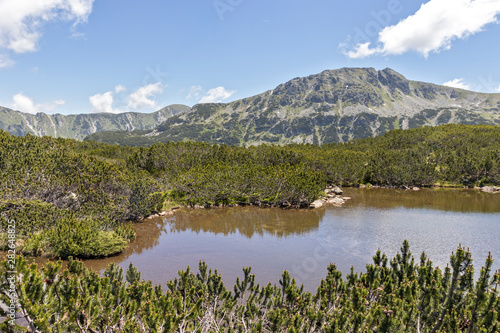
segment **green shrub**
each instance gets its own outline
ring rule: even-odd
[[[29,237],[25,240],[21,250],[22,253],[26,255],[33,256],[39,256],[43,254],[47,247],[47,242],[44,234],[42,233],[37,233]]]
[[[113,231],[107,231],[99,230],[98,224],[92,220],[80,220],[73,218],[70,218],[59,221],[58,225],[48,231],[47,232],[48,246],[53,255],[57,257],[64,258],[71,256],[82,258],[99,257],[106,256],[118,253],[124,250],[129,242],[126,239],[120,236]]]
[[[188,269],[179,271],[177,276],[166,283],[168,289],[164,291],[161,285],[153,286],[152,282],[142,280],[140,271],[130,263],[126,272],[116,264],[108,265],[102,277],[96,272],[86,268],[81,261],[70,258],[66,269],[62,270],[62,262],[49,262],[40,269],[35,265],[29,265],[23,257],[17,259],[17,285],[19,311],[30,315],[32,331],[47,332],[287,332],[468,332],[498,332],[500,304],[498,288],[500,273],[492,270],[493,259],[489,254],[475,281],[471,253],[460,246],[450,257],[450,264],[442,269],[435,266],[423,252],[417,259],[411,254],[408,242],[404,241],[400,251],[391,259],[378,250],[364,271],[355,272],[353,267],[345,276],[333,263],[326,267],[326,275],[321,281],[315,293],[306,292],[287,271],[283,271],[280,280],[260,286],[250,267],[245,267],[233,286],[227,289],[218,271],[210,269],[204,262],[199,262],[198,273]],[[10,287],[8,262],[4,261],[0,266],[0,300],[7,304],[6,290]],[[6,332],[13,332],[5,321],[0,328]]]

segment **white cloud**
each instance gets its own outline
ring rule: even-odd
[[[7,55],[1,54],[0,55],[0,68],[3,68],[12,66],[14,63]]]
[[[149,84],[140,88],[130,95],[128,99],[128,107],[135,110],[143,108],[148,108],[146,107],[152,108],[156,107],[156,102],[152,97],[155,95],[163,92],[160,81],[154,84]]]
[[[462,89],[466,90],[470,90],[471,88],[471,86],[465,82],[463,78],[459,78],[443,83],[444,86],[448,86],[450,87]]]
[[[370,49],[371,42],[368,42],[363,44],[357,44],[359,45],[355,46],[355,50],[347,52],[347,54],[350,58],[354,59],[363,58],[370,56],[378,52],[376,49]]]
[[[236,91],[227,91],[224,87],[220,86],[221,87],[214,88],[209,90],[205,96],[198,102],[200,103],[218,103],[232,96]]]
[[[15,95],[14,94],[13,99],[12,108],[19,111],[35,114],[39,112],[51,112],[57,107],[64,105],[65,101],[61,99],[49,103],[39,104],[35,104],[32,98],[27,96],[22,93],[19,93]]]
[[[32,99],[26,96],[21,93],[19,93],[13,96],[13,108],[20,111],[34,114],[38,112],[38,111]]]
[[[93,0],[0,0],[0,48],[5,48],[18,53],[32,52],[36,50],[38,41],[42,35],[42,30],[44,23],[57,20],[74,21],[73,28],[77,23],[86,22],[92,10]]]
[[[495,92],[496,92],[500,93],[500,84],[499,86],[495,88]]]
[[[71,34],[71,38],[75,39],[79,39],[86,40],[86,34],[81,32],[74,32]]]
[[[430,52],[437,52],[451,48],[452,42],[456,39],[463,39],[481,31],[485,25],[498,22],[496,18],[500,11],[500,0],[431,0],[421,6],[418,11],[395,25],[386,27],[378,35],[378,45],[372,48],[370,43],[356,45],[355,50],[347,53],[350,58],[363,58],[374,54],[391,55],[399,55],[411,51],[415,51],[427,57]]]
[[[42,109],[45,111],[51,112],[52,111],[57,107],[64,105],[65,105],[66,102],[64,100],[60,99],[47,104],[42,104]]]
[[[201,90],[202,92],[202,87],[198,85],[199,86],[191,86],[189,90],[188,94],[186,97],[186,99],[197,98],[195,99],[199,98],[200,94]]]
[[[119,93],[126,90],[126,88],[122,85],[116,85],[115,88],[115,92],[118,93]]]
[[[113,104],[114,100],[113,93],[114,92],[110,91],[102,94],[97,94],[89,97],[89,101],[92,107],[92,112],[99,113],[103,112],[106,113],[119,113],[124,112],[113,108]]]

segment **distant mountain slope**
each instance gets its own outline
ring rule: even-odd
[[[56,114],[52,115],[43,113],[31,114],[0,107],[0,128],[14,135],[22,136],[29,133],[39,136],[47,135],[48,136],[68,138],[81,140],[91,134],[105,130],[123,130],[127,131],[136,130],[146,130],[154,128],[172,116],[186,112],[190,110],[189,106],[182,105],[171,105],[152,113],[142,113],[130,112],[118,114],[104,113],[75,114],[67,115]]]
[[[500,125],[500,94],[484,94],[427,83],[407,80],[404,76],[389,68],[378,71],[372,68],[343,68],[336,70],[327,70],[315,75],[293,79],[267,92],[251,97],[225,104],[197,104],[190,111],[170,118],[153,130],[125,132],[102,132],[91,135],[88,139],[105,142],[132,145],[150,145],[156,142],[195,140],[236,145],[244,145],[264,143],[284,144],[289,143],[320,143],[343,142],[353,139],[380,135],[392,129],[439,125],[450,123]]]

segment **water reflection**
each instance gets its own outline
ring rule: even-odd
[[[158,240],[161,234],[167,231],[166,226],[165,220],[161,218],[155,218],[157,219],[146,220],[146,222],[133,224],[133,226],[136,231],[136,238],[130,245],[123,253],[127,258],[131,253],[141,254],[145,250],[151,249],[159,244]]]
[[[418,191],[408,190],[386,189],[369,188],[363,189],[353,189],[347,188],[345,191],[346,195],[352,196],[353,200],[349,202],[347,206],[352,205],[364,207],[371,207],[381,209],[390,209],[399,207],[410,208],[423,208],[435,210],[462,212],[474,212],[489,213],[500,212],[500,194],[487,193],[471,189],[422,189]]]
[[[101,272],[111,263],[123,263],[132,261],[131,256],[135,264],[152,260],[150,256],[161,244],[160,235],[166,237],[163,241],[167,242],[171,234],[182,234],[186,232],[192,232],[199,235],[205,233],[227,236],[232,235],[242,235],[249,239],[255,236],[267,236],[281,238],[293,235],[301,235],[318,228],[326,209],[308,210],[285,210],[277,208],[260,208],[251,206],[247,207],[219,208],[215,209],[185,209],[172,216],[149,219],[142,223],[133,224],[137,236],[123,252],[111,257],[85,260],[85,266]],[[44,257],[33,258],[35,263],[43,264],[49,260]],[[201,258],[203,253],[194,253],[193,257]],[[175,272],[179,269],[185,268],[188,264],[175,268]],[[155,264],[164,266],[164,262]],[[195,266],[197,262],[189,264]],[[243,262],[240,268],[246,265]]]
[[[123,252],[117,255],[109,257],[96,259],[89,259],[84,261],[85,266],[98,271],[103,271],[111,262],[120,263],[126,261],[132,254],[140,255],[144,252],[152,249],[159,245],[159,236],[167,231],[165,219],[150,219],[143,223],[137,223],[131,224],[136,231],[136,237]],[[54,260],[44,257],[29,258],[29,260],[39,264],[44,264],[49,261]],[[63,268],[66,264],[66,261],[63,262]]]
[[[292,235],[301,235],[317,228],[325,213],[325,209],[311,210],[285,210],[274,208],[240,207],[227,208],[204,210],[187,210],[167,219],[167,222],[170,228],[170,232],[183,232],[189,230],[197,233],[204,232],[208,232],[216,234],[222,234],[226,236],[237,233],[244,236],[251,238],[255,235],[263,236],[265,234],[280,238]]]
[[[415,257],[424,250],[436,265],[443,267],[449,260],[450,255],[460,243],[471,249],[477,268],[482,265],[487,254],[491,251],[498,269],[500,260],[500,249],[497,242],[500,237],[500,194],[483,193],[471,190],[437,190],[405,191],[385,189],[345,189],[345,195],[353,198],[342,207],[325,207],[315,210],[285,210],[273,208],[240,207],[217,209],[184,210],[166,218],[160,218],[133,225],[137,231],[137,237],[122,254],[109,258],[85,261],[86,266],[101,272],[109,263],[114,262],[126,269],[131,261],[142,273],[142,277],[163,284],[188,266],[196,268],[200,260],[205,260],[210,267],[218,270],[222,275],[226,284],[230,287],[241,272],[242,267],[251,266],[259,283],[277,283],[283,270],[289,270],[309,291],[314,291],[321,279],[325,277],[327,264],[336,263],[339,269],[346,274],[352,265],[358,271],[363,270],[378,248],[392,256],[398,251],[404,239],[408,239]]]

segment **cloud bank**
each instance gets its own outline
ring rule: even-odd
[[[86,22],[92,10],[93,0],[0,0],[0,48],[4,49],[17,53],[35,52],[37,48],[37,42],[41,38],[44,24],[48,22],[61,20],[66,21],[74,21],[74,26],[79,23]],[[0,56],[0,67],[6,67],[13,62],[4,54]]]
[[[128,97],[128,108],[136,110],[143,108],[156,108],[156,103],[152,96],[163,92],[160,82],[153,84],[149,84],[138,89]]]
[[[61,99],[48,103],[39,104],[35,104],[32,98],[27,96],[22,93],[19,93],[13,96],[12,108],[22,112],[35,114],[39,112],[51,112],[57,107],[64,105],[65,101]]]
[[[229,91],[224,88],[225,87],[219,86],[221,87],[214,88],[209,90],[205,96],[200,99],[199,103],[218,103],[232,96],[236,91]]]
[[[89,97],[89,101],[92,107],[92,112],[97,113],[118,113],[125,112],[113,108],[114,97],[112,91],[111,91],[101,94],[96,94],[92,96]]]
[[[121,93],[127,90],[124,86],[119,84],[115,86],[114,90],[103,93],[99,93],[89,97],[89,102],[92,107],[92,112],[99,113],[103,112],[106,113],[120,113],[139,110],[140,109],[156,108],[156,103],[154,96],[163,92],[160,82],[155,84],[150,84],[139,88],[128,96]],[[116,102],[115,97],[118,97],[118,105],[121,101],[127,100],[127,110],[122,110],[118,109],[113,106]]]
[[[369,42],[356,45],[353,50],[346,53],[351,58],[363,58],[373,55],[399,55],[411,51],[415,51],[428,58],[429,53],[450,49],[453,41],[457,39],[463,39],[482,31],[487,24],[497,23],[497,16],[500,12],[500,0],[431,0],[426,3],[414,14],[394,25],[385,28],[378,34],[378,43],[375,47]]]
[[[453,80],[443,83],[444,87],[445,86],[462,89],[467,90],[471,90],[471,86],[465,82],[466,81],[462,78],[458,78]]]
[[[201,91],[203,90],[201,86],[199,85],[194,85],[192,86],[191,86],[186,97],[186,99],[197,98],[199,98],[200,94]]]

